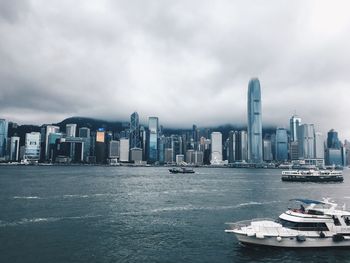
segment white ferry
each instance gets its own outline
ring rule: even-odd
[[[241,243],[245,244],[292,248],[297,248],[344,247],[350,246],[350,212],[345,211],[345,204],[342,210],[337,210],[337,204],[329,201],[329,198],[322,201],[318,201],[305,199],[292,199],[302,203],[299,209],[290,209],[280,215],[277,220],[269,219],[258,219],[233,223],[228,223],[229,227],[225,232],[235,234],[237,238]]]
[[[290,170],[282,171],[282,178],[281,176],[282,181],[287,181],[306,182],[342,182],[343,178],[342,171],[336,170],[314,170],[310,169],[312,170]]]

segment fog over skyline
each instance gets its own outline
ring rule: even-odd
[[[350,51],[350,17],[348,13],[350,1],[168,1],[105,1],[40,1],[0,0],[0,117],[23,124],[38,124],[58,122],[70,116],[92,117],[109,120],[128,120],[131,113],[137,110],[143,123],[148,116],[158,116],[162,125],[169,127],[188,127],[194,123],[200,127],[226,124],[247,125],[247,93],[249,80],[253,77],[259,77],[262,93],[262,117],[264,126],[272,125],[288,128],[290,116],[295,112],[301,117],[303,123],[314,123],[316,129],[324,134],[332,128],[338,131],[340,139],[350,139],[350,123],[348,119],[350,108]]]

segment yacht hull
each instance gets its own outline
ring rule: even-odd
[[[350,247],[350,239],[346,239],[342,241],[333,241],[332,237],[321,238],[309,237],[311,238],[306,237],[304,241],[298,241],[296,237],[283,237],[279,242],[276,236],[266,237],[260,239],[253,236],[249,236],[241,234],[235,234],[237,238],[241,243],[250,245],[267,246],[274,247],[297,248],[311,248],[334,247]]]

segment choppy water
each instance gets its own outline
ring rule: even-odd
[[[276,217],[292,204],[287,200],[298,197],[317,199],[323,197],[331,197],[342,203],[347,203],[350,209],[350,176],[348,171],[344,171],[345,182],[330,184],[280,182],[280,170],[263,170],[204,168],[196,168],[196,174],[169,174],[167,168],[89,167],[0,167],[0,262],[150,262],[350,262],[350,249],[296,250],[257,248],[249,248],[239,245],[233,235],[224,233],[225,222],[235,221],[260,217]]]

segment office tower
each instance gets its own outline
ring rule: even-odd
[[[332,129],[328,132],[327,141],[327,148],[338,149],[342,148],[341,147],[341,143],[338,138],[338,133],[333,129]]]
[[[136,112],[135,112],[131,114],[130,119],[130,148],[141,148],[140,134],[139,117],[138,113]]]
[[[298,140],[298,128],[301,124],[301,117],[300,119],[297,115],[293,115],[290,120],[290,134],[291,142],[294,142]]]
[[[292,141],[294,142],[290,142],[289,149],[289,156],[290,160],[298,160],[299,158],[299,145],[298,141]]]
[[[175,135],[171,135],[170,138],[170,146],[173,150],[173,159],[171,160],[175,161],[175,159],[176,155],[185,153],[183,151],[182,145],[183,146],[182,140],[182,136]]]
[[[245,131],[239,131],[237,135],[236,133],[236,160],[239,161],[247,161],[248,157],[248,139],[247,132]]]
[[[108,157],[110,159],[118,159],[120,156],[120,142],[115,140],[111,140],[109,143],[109,145],[108,150],[109,148]]]
[[[129,162],[129,139],[127,138],[121,138],[120,141],[120,162]]]
[[[272,147],[271,140],[269,139],[264,139],[263,142],[263,160],[269,162],[273,160],[272,151]]]
[[[303,124],[299,126],[298,131],[298,140],[299,154],[299,158],[304,159],[312,159],[315,157],[314,148],[315,150],[314,142],[315,144],[314,133],[315,135],[314,129],[314,125],[312,124]]]
[[[58,150],[60,149],[57,149],[60,142],[57,141],[63,137],[63,134],[61,133],[50,133],[48,137],[48,159],[50,162],[54,162],[58,155]]]
[[[221,132],[212,132],[211,135],[211,164],[220,164],[222,161],[222,136]]]
[[[105,131],[103,128],[99,128],[96,134],[95,150],[96,160],[97,163],[105,163],[106,159],[106,152],[105,135]]]
[[[79,128],[79,137],[83,140],[84,144],[83,149],[83,160],[86,161],[87,161],[89,156],[90,156],[91,140],[90,133],[90,129],[86,127],[81,127],[83,128]]]
[[[140,148],[132,148],[130,151],[130,162],[137,164],[143,163],[142,162],[142,149]]]
[[[19,159],[19,147],[20,137],[14,136],[10,138],[10,160],[13,161],[18,161]]]
[[[262,126],[261,97],[260,82],[256,77],[250,80],[248,87],[248,158],[249,162],[256,163],[261,163],[263,159],[262,144]]]
[[[287,130],[283,128],[277,128],[276,131],[276,160],[279,161],[284,161],[288,160],[288,139]]]
[[[25,140],[25,148],[24,159],[28,160],[29,161],[39,161],[40,157],[40,148],[41,134],[38,132],[32,132],[30,133],[26,133]]]
[[[76,134],[77,124],[66,124],[66,136],[69,137],[76,137]]]
[[[6,120],[4,119],[0,119],[0,159],[4,159],[6,155],[7,144],[8,130],[8,124]]]
[[[190,149],[186,151],[186,163],[190,164],[194,164],[193,156],[194,150],[192,149]]]
[[[230,163],[234,163],[236,160],[236,133],[235,131],[231,131],[229,132],[228,145],[228,162]]]
[[[173,153],[173,149],[171,148],[165,148],[165,155],[164,153],[165,157],[165,163],[170,164],[174,163],[173,162],[173,158],[174,154]]]
[[[140,135],[141,147],[143,151],[143,160],[146,160],[147,156],[147,132],[145,127],[144,126],[140,126]]]
[[[148,161],[152,163],[158,161],[158,143],[159,127],[158,118],[156,117],[149,117],[149,141],[148,146],[149,144],[149,150]]]
[[[48,139],[49,141],[49,135],[52,133],[59,133],[59,127],[57,126],[49,125],[45,125],[42,130],[43,133],[41,134],[42,138],[41,137],[42,142],[44,145],[43,150],[44,148],[44,158],[45,160],[49,160],[49,144]]]
[[[319,132],[315,132],[315,151],[314,149],[315,154],[315,158],[318,159],[324,159],[325,152],[324,145],[324,140],[322,135],[323,134]]]

